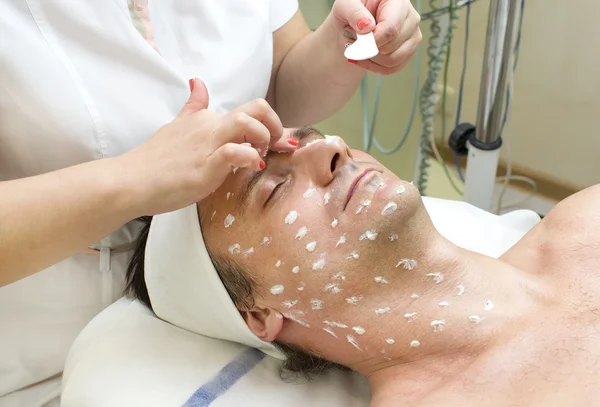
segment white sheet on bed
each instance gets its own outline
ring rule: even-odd
[[[297,381],[290,383],[283,383],[279,374],[279,361],[240,345],[198,336],[156,319],[152,312],[136,301],[121,299],[98,315],[80,334],[69,354],[63,379],[62,407],[127,407],[134,406],[157,407],[201,407],[205,406],[224,407],[237,406],[284,407],[367,407],[370,399],[368,383],[359,375],[334,372],[323,375],[313,382]],[[423,199],[437,230],[459,246],[497,258],[515,243],[540,220],[532,211],[517,211],[500,217],[480,210],[466,203],[427,198]]]

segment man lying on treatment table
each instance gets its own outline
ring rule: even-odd
[[[600,397],[600,215],[600,186],[592,187],[563,201],[501,258],[494,259],[461,249],[440,236],[432,224],[415,187],[403,181],[365,153],[350,150],[340,137],[325,137],[312,128],[294,130],[301,143],[296,153],[269,153],[266,170],[257,173],[244,169],[233,172],[219,189],[197,205],[203,239],[214,266],[185,272],[217,274],[244,322],[243,328],[264,342],[272,342],[286,357],[285,368],[311,374],[327,368],[346,368],[368,377],[372,392],[372,406],[596,406]],[[201,318],[221,309],[202,295],[202,287],[189,287],[200,294],[171,299],[154,293],[148,281],[162,281],[166,287],[183,272],[175,265],[156,279],[148,276],[154,253],[144,253],[147,229],[128,272],[129,292],[152,308],[163,320],[180,303],[202,304],[181,311],[184,319],[195,313]],[[236,324],[221,316],[223,330]],[[166,311],[157,312],[157,304],[167,301]]]

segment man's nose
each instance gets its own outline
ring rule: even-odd
[[[351,151],[343,139],[337,136],[326,136],[326,138],[309,144],[297,150],[293,156],[297,168],[302,168],[302,171],[309,173],[313,183],[322,186],[328,185],[339,173],[341,168],[346,164],[352,160]]]

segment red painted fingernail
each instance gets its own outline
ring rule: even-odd
[[[355,60],[348,59],[348,62],[353,64],[357,64],[359,62]]]
[[[266,167],[266,163],[261,159],[260,165],[260,169],[262,170]]]
[[[189,82],[190,92],[192,92],[194,88],[195,82],[196,81],[192,78],[193,79],[189,79]]]
[[[299,142],[299,140],[294,138],[290,138],[289,140],[288,138],[288,143],[294,146],[298,146]]]
[[[358,21],[357,25],[360,30],[364,29],[367,26],[371,23],[371,19],[367,18],[368,17],[363,17]]]

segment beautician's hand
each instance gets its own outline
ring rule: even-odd
[[[356,33],[363,34],[373,32],[380,54],[371,59],[363,61],[356,61],[357,65],[371,72],[387,75],[400,71],[408,62],[415,52],[422,38],[422,34],[419,27],[420,16],[414,8],[409,0],[336,0],[333,6],[332,13],[337,29],[345,31],[347,36],[354,37]],[[349,43],[354,41],[349,39]]]
[[[140,212],[150,215],[176,210],[201,200],[218,188],[229,174],[236,168],[246,167],[255,171],[263,170],[265,164],[261,157],[269,146],[277,142],[282,136],[283,128],[280,119],[267,102],[263,100],[254,100],[225,115],[207,109],[209,102],[208,92],[203,82],[196,78],[190,97],[175,120],[163,127],[142,145],[117,158],[129,183],[139,198]]]

